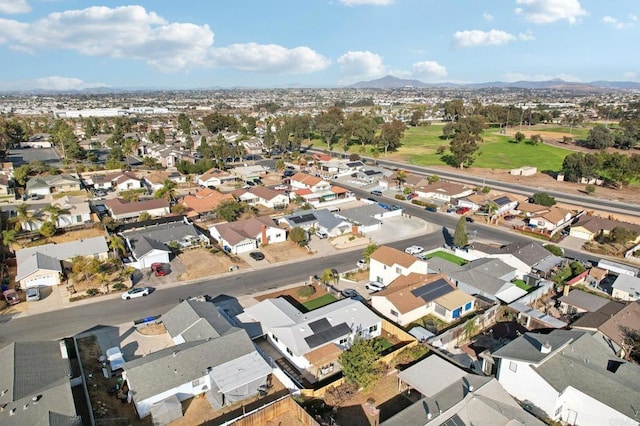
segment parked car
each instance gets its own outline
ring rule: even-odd
[[[366,289],[372,292],[377,292],[382,290],[385,288],[382,284],[375,281],[368,281],[365,286]]]
[[[354,289],[350,288],[346,288],[346,289],[341,290],[341,295],[346,298],[351,298],[357,295],[357,291]]]
[[[150,293],[150,288],[146,287],[141,287],[137,288],[133,288],[122,294],[122,299],[127,300],[129,300],[133,298],[144,297],[148,296]]]
[[[367,267],[367,263],[364,259],[360,259],[356,264],[358,269],[365,269]]]
[[[427,205],[424,210],[432,212],[437,212],[437,207],[431,205]]]
[[[329,234],[325,231],[319,230],[315,232],[315,234],[316,236],[321,239],[325,239],[329,237]]]
[[[381,196],[383,195],[381,191],[379,190],[372,190],[370,193],[372,194],[370,195]]]
[[[151,266],[151,270],[154,272],[155,276],[165,276],[169,273],[168,272],[164,267],[162,263],[153,263]]]
[[[466,213],[471,209],[468,207],[461,207],[456,210],[457,215],[458,214],[462,214],[461,215]]]
[[[414,199],[418,197],[418,194],[416,193],[412,193],[408,195],[407,194],[406,200],[409,201]]]
[[[3,295],[6,301],[9,305],[14,305],[20,303],[20,299],[18,294],[17,293],[14,289],[8,289],[3,292]]]
[[[264,254],[258,251],[254,251],[256,252],[251,252],[249,255],[251,258],[257,261],[261,261],[265,259],[265,258]]]
[[[424,248],[420,246],[414,245],[409,247],[408,246],[405,250],[405,253],[412,255],[416,255],[422,253],[424,250]]]
[[[474,218],[470,216],[466,216],[466,219],[465,217],[466,222],[471,223],[475,222]]]
[[[28,287],[26,291],[26,300],[27,302],[32,301],[36,301],[40,300],[40,289],[37,287]]]
[[[509,220],[513,220],[517,217],[514,215],[505,215],[504,218],[504,220],[511,221]]]

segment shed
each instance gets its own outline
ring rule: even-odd
[[[151,406],[150,409],[154,426],[164,426],[182,417],[183,417],[182,407],[181,403],[176,395],[173,395]]]
[[[417,326],[412,328],[409,332],[409,334],[410,334],[416,338],[419,342],[424,342],[435,335],[435,334],[420,326]]]

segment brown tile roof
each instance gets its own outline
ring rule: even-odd
[[[386,246],[381,246],[369,256],[370,258],[377,261],[390,266],[396,264],[400,265],[404,267],[409,267],[417,261],[420,261],[416,257],[394,248]]]
[[[216,168],[211,168],[201,175],[200,178],[201,180],[205,181],[213,177],[221,178],[224,177],[232,177],[232,175],[226,172]]]
[[[341,187],[336,186],[332,186],[331,189],[332,192],[338,194],[339,194],[350,192],[346,189]]]
[[[417,188],[422,192],[429,193],[439,193],[446,194],[450,196],[456,196],[469,190],[462,185],[450,182],[440,181],[435,183],[427,185],[422,185]]]
[[[128,180],[135,180],[139,181],[140,179],[134,173],[130,172],[122,172],[124,173],[117,175],[113,180],[117,183],[115,184],[119,184]]]
[[[165,180],[169,178],[170,174],[169,173],[161,172],[156,172],[147,175],[144,179],[153,184],[162,184]]]
[[[541,214],[550,210],[550,208],[546,206],[531,203],[525,202],[521,202],[520,204],[519,202],[517,209],[522,212],[524,213]]]
[[[105,201],[104,205],[112,211],[114,215],[138,212],[163,208],[169,208],[169,202],[164,199],[153,199],[134,202],[129,202],[120,198],[116,198]]]
[[[549,211],[541,215],[544,219],[551,223],[556,224],[563,220],[570,211],[556,206],[552,206]]]
[[[283,193],[263,186],[255,186],[249,191],[256,196],[265,200],[271,200],[280,195],[283,195]]]
[[[180,204],[187,208],[197,212],[198,213],[203,213],[210,212],[216,209],[219,204],[226,201],[234,201],[235,199],[232,194],[223,194],[215,190],[204,188],[199,190],[193,195],[190,194],[185,196],[180,199]]]
[[[620,226],[630,230],[635,230],[636,232],[640,232],[640,225],[623,222],[597,216],[582,215],[575,224],[572,225],[572,228],[581,227],[595,234],[596,234],[602,230],[610,231],[617,226]]]
[[[305,357],[313,366],[318,367],[325,365],[329,363],[337,360],[342,353],[341,349],[336,343],[332,343],[327,345],[322,346],[305,354]]]
[[[297,181],[307,186],[313,186],[323,181],[323,180],[319,178],[306,173],[298,172],[293,176],[291,177],[291,181]]]

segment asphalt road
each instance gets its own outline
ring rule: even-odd
[[[163,314],[176,305],[180,299],[199,295],[239,297],[291,284],[303,282],[313,275],[320,274],[326,269],[336,268],[340,272],[355,269],[355,264],[363,255],[359,249],[334,255],[311,259],[306,261],[277,266],[204,280],[197,283],[163,287],[159,287],[148,297],[130,300],[112,299],[60,309],[59,311],[13,318],[3,318],[0,325],[0,347],[13,341],[49,340],[73,335],[101,325],[117,325],[154,315]],[[452,237],[458,217],[442,213],[429,212],[408,203],[404,205],[408,214],[424,218],[436,226],[437,230],[432,233],[393,243],[387,244],[402,250],[410,245],[418,245],[429,248],[442,246],[447,238]],[[504,243],[514,242],[527,238],[493,226],[476,223],[467,225],[468,233],[476,239]],[[598,259],[583,253],[566,251],[567,256],[590,260]]]

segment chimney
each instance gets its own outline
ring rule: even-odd
[[[267,232],[267,227],[266,225],[262,225],[261,228],[261,239],[262,245],[267,245],[268,243]]]
[[[547,341],[545,341],[544,344],[541,345],[540,352],[544,354],[546,354],[550,353],[552,348],[551,344]]]

